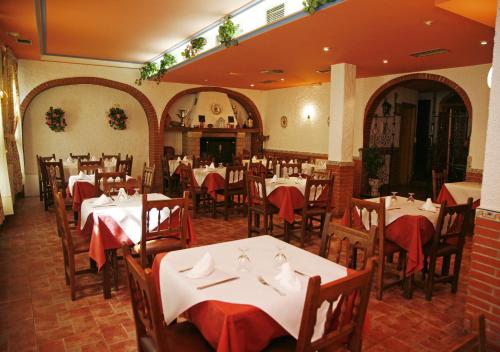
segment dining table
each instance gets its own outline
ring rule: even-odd
[[[288,178],[279,178],[275,179],[269,178],[266,179],[266,191],[267,197],[270,203],[279,208],[278,216],[282,219],[289,223],[293,223],[295,218],[294,210],[303,208],[305,198],[304,198],[307,179],[296,177],[290,177]]]
[[[63,166],[65,178],[65,182],[69,182],[70,177],[78,175],[78,159],[69,158],[65,160],[63,160]],[[104,172],[114,172],[116,169],[116,164],[117,160],[113,158],[111,159],[107,159],[103,160],[104,170]],[[98,159],[94,157],[93,159],[98,160]]]
[[[463,181],[465,182],[460,182],[444,183],[437,198],[437,202],[440,203],[446,201],[448,205],[465,204],[470,196],[473,200],[472,208],[475,209],[480,205],[481,192],[482,184],[479,182],[475,182]]]
[[[180,173],[179,168],[181,164],[186,165],[193,165],[193,161],[190,159],[182,159],[178,158],[180,159],[170,159],[169,161],[168,159],[170,176],[173,176],[174,174],[178,174]]]
[[[163,317],[167,325],[183,314],[194,323],[213,348],[219,352],[261,351],[275,338],[287,335],[298,337],[309,276],[321,275],[322,284],[348,276],[348,271],[345,267],[289,244],[271,236],[264,235],[255,237],[174,251],[156,257],[152,267],[153,276],[161,302]],[[286,285],[276,277],[281,267],[282,261],[277,261],[278,253],[284,256],[287,262],[297,273],[295,279],[300,283],[294,287]],[[187,269],[192,267],[207,254],[213,258],[214,264],[213,270],[206,276],[199,278],[191,278]],[[326,314],[319,313],[313,339],[318,338],[321,334]],[[246,265],[242,267],[242,254],[247,257]],[[335,309],[339,300],[333,303]]]
[[[425,202],[420,200],[408,201],[408,198],[398,196],[391,199],[390,207],[386,207],[385,218],[385,237],[389,240],[394,242],[407,252],[407,270],[406,275],[410,275],[423,269],[424,258],[423,251],[423,246],[433,237],[439,214],[439,204],[434,204],[435,211],[421,209]],[[357,211],[352,211],[352,223],[354,227],[369,229],[368,214],[365,210],[361,215],[358,208]],[[342,219],[342,224],[347,226],[349,224],[348,211],[346,210]],[[375,215],[372,218],[372,225],[377,225],[377,219]],[[379,203],[379,197],[366,200]]]
[[[111,297],[111,293],[109,271],[110,271],[108,257],[109,252],[120,248],[124,245],[133,246],[140,242],[142,235],[142,196],[137,194],[121,199],[116,198],[104,204],[100,204],[97,198],[86,199],[82,202],[79,227],[80,235],[85,237],[90,238],[89,257],[94,260],[99,270],[103,269],[104,283],[104,297],[107,298]],[[192,246],[195,242],[195,233],[191,217],[188,215],[187,226],[187,244]],[[159,226],[168,226],[168,219],[171,214],[161,212],[160,222],[152,220],[150,226],[154,227]],[[157,193],[148,194],[148,200],[159,200],[170,199],[167,196]],[[156,219],[156,216],[151,216],[151,219]],[[179,220],[176,216],[174,220]]]
[[[208,193],[211,197],[215,199],[217,195],[217,190],[224,189],[225,185],[226,167],[222,166],[223,167],[212,167],[208,166],[206,167],[196,168],[192,169],[193,177],[195,184],[200,187],[206,187]]]

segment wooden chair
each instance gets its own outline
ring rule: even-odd
[[[461,339],[461,341],[452,347],[449,351],[452,352],[487,352],[486,329],[485,317],[482,313],[474,320],[473,324],[476,325],[474,328],[476,332],[471,333]]]
[[[64,269],[66,284],[70,286],[71,294],[71,299],[75,301],[77,291],[90,287],[102,285],[102,283],[81,284],[76,278],[80,275],[94,273],[94,269],[90,267],[85,269],[77,269],[75,261],[76,256],[83,254],[84,256],[88,256],[90,242],[89,239],[72,232],[68,220],[68,216],[65,209],[64,201],[60,192],[58,192],[55,199],[56,217],[58,229],[58,232],[61,238],[62,244],[64,263]]]
[[[439,215],[433,238],[424,246],[423,250],[426,264],[429,257],[429,267],[425,276],[425,299],[431,301],[435,283],[451,283],[451,293],[457,293],[464,243],[470,219],[472,204],[472,198],[469,198],[466,204],[447,206],[445,201],[441,205]],[[437,260],[441,256],[443,260],[440,276],[436,278]],[[449,273],[451,256],[454,256],[454,265],[452,274]]]
[[[140,243],[134,247],[134,251],[140,254],[140,263],[143,268],[148,267],[152,262],[153,258],[156,254],[186,248],[187,244],[188,207],[189,197],[188,193],[185,191],[182,198],[177,198],[158,200],[148,200],[148,194],[142,194],[142,215],[141,219],[142,229],[142,235]],[[167,214],[168,218],[162,221],[161,216],[163,212]]]
[[[40,202],[41,201],[43,201],[43,192],[44,192],[43,188],[42,173],[41,166],[41,162],[44,161],[56,160],[55,155],[55,154],[50,155],[52,156],[47,156],[45,157],[37,155],[36,156],[37,167],[38,175],[39,195]]]
[[[123,172],[123,171],[129,176],[131,176],[132,172],[133,158],[133,156],[130,156],[127,154],[125,159],[123,159],[117,160],[116,167],[116,172]]]
[[[300,220],[293,223],[287,232],[287,241],[289,240],[289,236],[300,230],[300,242],[301,248],[303,248],[306,240],[316,229],[319,235],[321,235],[326,215],[330,211],[333,194],[333,178],[325,180],[315,180],[308,178],[306,182],[306,185],[304,197],[304,204],[302,208],[294,212],[300,216]],[[319,226],[315,226],[314,223],[319,223]]]
[[[97,170],[101,168],[101,169],[104,168],[103,159],[101,159],[97,161],[88,161],[90,160],[85,161],[80,159],[78,159],[78,173],[82,172],[88,175],[90,175],[95,174]]]
[[[377,238],[377,227],[372,225],[369,232],[362,231],[344,226],[339,224],[330,224],[332,213],[328,212],[325,218],[325,225],[322,232],[322,235],[319,255],[325,258],[329,257],[332,239],[335,241],[335,249],[333,261],[340,264],[343,244],[346,242],[345,260],[347,268],[357,269],[357,264],[353,259],[358,259],[357,255],[351,255],[354,253],[363,252],[363,259],[361,269],[364,269],[368,258],[372,257],[374,251]]]
[[[254,162],[250,161],[248,165],[248,172],[253,175],[260,176],[264,178],[266,178],[267,171],[266,166],[261,163],[263,162]]]
[[[178,351],[195,352],[212,351],[210,345],[206,342],[201,334],[192,323],[186,321],[179,323],[175,322],[167,326],[164,322],[160,298],[154,281],[152,272],[149,268],[143,269],[135,260],[132,256],[128,247],[123,248],[124,259],[130,294],[132,307],[136,330],[137,350],[141,352],[165,352]]]
[[[212,210],[214,200],[207,192],[206,187],[201,186],[197,185],[194,178],[192,169],[190,165],[181,164],[179,167],[180,173],[180,182],[183,192],[189,191],[192,201],[193,217],[197,217],[199,213],[200,209]]]
[[[446,181],[447,179],[447,174],[446,170],[439,172],[433,169],[432,172],[432,184],[433,200],[436,201],[440,192],[442,187]]]
[[[333,174],[332,175],[331,170],[316,170],[314,168],[310,176],[313,179],[328,179],[332,178]]]
[[[84,160],[90,161],[91,155],[90,157],[90,152],[86,154],[79,154],[81,155],[70,153],[70,157],[73,159],[77,159],[79,160],[86,161]]]
[[[171,146],[164,146],[164,151],[163,149],[164,155],[163,153],[164,157],[169,158],[173,158],[175,155],[175,148]]]
[[[358,229],[365,231],[373,225],[377,225],[378,243],[377,249],[378,261],[376,279],[377,291],[376,295],[377,299],[382,300],[383,294],[383,290],[398,284],[404,283],[406,268],[406,252],[394,242],[385,238],[385,198],[381,197],[378,202],[369,201],[355,198],[351,198],[350,203],[347,209],[348,227],[356,227],[353,221],[354,211],[360,219],[364,216],[366,219],[366,223],[362,223]],[[385,258],[393,255],[398,252],[403,263],[402,273],[399,275],[397,280],[386,282],[384,277],[386,269]]]
[[[239,156],[233,154],[232,157],[232,161],[231,165],[234,166],[242,166],[243,164],[243,158],[240,154]]]
[[[145,163],[144,162],[142,174],[141,193],[150,193],[154,190],[153,189],[155,170],[155,166],[149,166]]]
[[[59,159],[59,161],[40,161],[41,165],[42,181],[43,196],[44,208],[46,212],[54,201],[52,193],[52,189],[50,183],[48,169],[53,168],[55,171],[56,177],[55,175],[56,181],[60,189],[65,193],[67,185],[65,176],[64,171],[62,159]]]
[[[48,176],[50,189],[52,193],[52,199],[55,199],[55,195],[60,192],[63,198],[65,206],[65,209],[72,209],[72,199],[68,196],[66,192],[66,188],[64,188],[65,184],[60,182],[60,176],[58,177],[59,166],[56,166],[48,164],[44,164],[45,169],[46,167],[46,172]]]
[[[107,177],[102,177],[102,193],[110,197],[118,196],[119,190],[123,188],[128,195],[134,194],[137,190],[141,195],[143,192],[141,179],[140,177],[133,179],[126,180],[125,178],[120,178],[117,182],[117,178]]]
[[[121,158],[121,153],[115,154],[106,154],[102,153],[102,160],[111,159],[115,158],[117,160]]]
[[[285,177],[285,175],[287,175],[291,177],[297,177],[302,174],[302,164],[300,163],[282,163],[279,168],[279,177]]]
[[[107,192],[110,192],[112,187],[116,181],[116,178],[119,177],[121,182],[126,180],[126,172],[101,172],[97,168],[95,175],[95,181],[94,185],[95,189],[95,196],[97,197],[101,195],[104,191],[104,184],[106,181],[106,187],[108,188]],[[111,178],[114,181],[107,181]],[[109,184],[113,183],[113,185]]]
[[[206,156],[205,158],[200,158],[196,159],[196,163],[195,164],[194,162],[195,168],[199,168],[207,166],[210,166],[213,161],[214,163],[214,158],[210,156]]]
[[[278,213],[279,209],[270,203],[267,198],[266,185],[265,178],[263,177],[249,174],[247,177],[247,189],[246,191],[248,199],[248,237],[252,237],[254,233],[267,235],[272,234],[274,226],[273,221],[273,215]],[[260,216],[263,216],[263,228],[260,227]]]
[[[224,190],[218,190],[217,194],[223,196],[223,200],[220,203],[216,200],[213,201],[213,216],[215,219],[218,206],[222,206],[225,220],[228,220],[229,210],[230,205],[235,206],[238,210],[243,211],[246,192],[246,166],[226,166],[225,183]],[[236,202],[234,201],[236,196]]]
[[[264,350],[265,352],[292,351],[301,352],[346,350],[359,352],[362,348],[362,341],[363,327],[366,315],[373,275],[376,265],[376,260],[373,256],[368,261],[367,267],[363,270],[350,274],[343,278],[322,285],[320,276],[315,276],[309,279],[299,333],[297,341],[291,337],[284,337],[276,339]],[[328,303],[322,335],[314,341],[312,341],[319,310],[326,301]],[[338,306],[334,307],[333,303],[339,300]]]

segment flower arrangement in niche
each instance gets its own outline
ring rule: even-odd
[[[109,109],[108,115],[109,121],[108,119],[109,126],[116,130],[122,130],[126,129],[126,121],[128,118],[125,113],[124,110],[116,106]]]
[[[65,128],[67,125],[66,121],[64,117],[65,112],[60,108],[55,108],[55,109],[51,106],[49,110],[45,113],[46,123],[52,131],[57,132],[63,132]]]

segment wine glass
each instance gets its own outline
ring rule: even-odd
[[[238,252],[239,250],[240,254],[237,259],[238,267],[238,271],[241,272],[246,272],[250,271],[250,258],[247,253],[248,251],[248,247],[238,247]]]
[[[223,168],[223,163],[221,162],[219,162],[218,166],[220,167],[218,168]]]
[[[407,200],[407,202],[413,204],[415,202],[414,193],[409,193],[408,192],[409,196]]]
[[[392,201],[398,202],[397,201],[397,193],[399,192],[390,192],[392,193],[391,200]]]
[[[284,252],[285,248],[285,244],[280,244],[276,246],[278,251],[274,257],[274,260],[275,266],[279,271],[279,269],[281,266],[283,264],[287,262],[287,258]]]

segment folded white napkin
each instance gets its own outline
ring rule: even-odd
[[[188,161],[187,156],[184,156],[182,160],[184,161]]]
[[[386,196],[385,199],[385,208],[388,209],[391,207],[391,196]]]
[[[256,156],[253,156],[252,158],[252,162],[256,162],[258,160]]]
[[[181,162],[181,158],[179,155],[177,158],[178,163],[179,162]]]
[[[215,165],[214,162],[212,162],[209,167],[211,169],[215,169]]]
[[[114,182],[114,179],[111,177],[110,176],[107,180],[108,183],[110,183]]]
[[[206,252],[202,258],[194,265],[192,269],[187,272],[186,275],[187,277],[196,279],[205,277],[211,274],[215,269],[215,264],[213,258],[210,253]]]
[[[98,199],[94,201],[94,205],[105,205],[111,203],[112,203],[112,199],[104,194],[102,194]]]
[[[421,209],[423,210],[435,212],[437,211],[437,209],[434,205],[431,199],[432,198],[427,198],[425,203],[422,205]]]
[[[118,175],[115,179],[115,182],[121,182],[121,179]]]
[[[116,197],[117,200],[127,200],[129,198],[127,193],[125,189],[124,188],[120,188]]]
[[[57,159],[53,158],[49,161],[54,162],[56,162],[56,160]]]
[[[78,179],[85,179],[87,175],[82,171],[80,171],[78,175]]]
[[[114,157],[112,157],[111,160],[111,162],[116,164],[117,159]]]
[[[272,181],[270,182],[275,183],[279,180],[278,179],[277,174],[276,176],[275,174],[272,178]]]
[[[288,290],[297,292],[301,290],[301,283],[297,275],[288,262],[285,263],[280,266],[280,272],[274,277],[279,283],[282,287]]]
[[[97,161],[98,159],[94,156],[92,156],[91,159],[91,161]]]
[[[74,161],[72,157],[68,157],[66,161],[68,163],[74,163]]]

